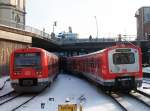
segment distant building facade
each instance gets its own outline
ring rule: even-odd
[[[64,32],[60,32],[62,33],[59,33],[57,37],[61,39],[74,40],[76,40],[78,38],[78,34],[76,33]]]
[[[59,33],[57,37],[61,39],[72,40],[76,40],[78,38],[78,34],[77,33],[73,33],[72,31],[72,27],[70,26],[68,27],[69,31],[67,32],[64,31],[64,32]]]
[[[150,7],[142,7],[136,11],[135,16],[137,20],[137,39],[140,40],[150,40]]]
[[[0,23],[6,25],[15,27],[20,28],[22,28],[25,24],[25,15],[26,13],[25,8],[26,10],[25,5],[25,0],[0,0]]]

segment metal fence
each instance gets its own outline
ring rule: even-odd
[[[39,29],[28,26],[26,26],[20,23],[12,22],[4,20],[1,20],[0,18],[0,24],[1,26],[10,27],[14,29],[20,30],[32,33],[38,35],[38,37],[43,39],[50,40],[53,42],[57,42],[56,39],[52,39],[50,34],[40,30]]]
[[[14,28],[25,31],[37,34],[41,36],[45,35],[43,36],[48,37],[50,37],[50,34],[47,33],[35,28],[28,26],[23,25],[23,23],[9,22],[11,21],[1,20],[0,18],[0,25],[3,25]]]
[[[86,39],[66,39],[68,38],[64,39],[58,39],[61,43],[62,44],[67,44],[80,43],[91,43],[100,42],[98,43],[103,42],[115,42],[119,41],[118,37],[117,36],[115,37],[110,37],[112,38],[109,37],[105,38],[107,37],[100,38]],[[123,37],[122,36],[121,41],[131,41],[129,42],[134,41],[135,41],[135,37]]]

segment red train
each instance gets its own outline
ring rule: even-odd
[[[28,48],[18,49],[14,51],[11,55],[10,60],[10,74],[11,84],[14,89],[18,92],[38,92],[51,83],[57,75],[58,73],[58,63],[59,59],[58,58],[55,54],[51,53],[48,52],[40,48],[36,48],[32,47],[33,48]]]
[[[132,89],[136,89],[136,88],[141,86],[142,82],[142,58],[141,49],[135,46],[131,45],[120,44],[112,47],[106,48],[102,50],[92,53],[84,55],[69,57],[70,58],[65,58],[66,60],[66,67],[67,71],[80,75],[81,74],[85,76],[89,79],[99,84],[106,90],[110,90],[119,89],[129,91]]]

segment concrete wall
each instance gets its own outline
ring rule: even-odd
[[[13,41],[9,41],[0,39],[0,78],[2,76],[9,75],[9,63],[10,55],[12,52],[13,51],[16,49],[20,48],[24,48],[31,45],[28,43],[21,43]]]
[[[32,37],[19,34],[14,33],[1,30],[0,31],[0,39],[12,40],[15,41],[19,42],[32,43]]]

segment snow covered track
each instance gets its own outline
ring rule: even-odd
[[[3,84],[0,88],[0,90],[2,90],[7,82],[10,81],[10,78],[9,78],[5,80]]]
[[[4,93],[1,97],[0,95],[0,101],[4,98],[9,96],[13,94],[14,93],[16,92],[14,91],[10,91],[12,92],[9,92],[5,94]]]
[[[143,83],[150,84],[150,80],[148,79],[143,79]]]
[[[21,107],[26,104],[32,100],[37,96],[46,90],[47,86],[45,89],[44,87],[44,90],[40,92],[33,95],[32,94],[30,98],[30,94],[29,96],[27,95],[26,94],[27,98],[27,99],[20,104],[14,107],[11,111],[15,111]],[[24,95],[25,95],[25,94],[24,93]]]
[[[6,94],[1,96],[0,99],[0,106],[18,97],[22,95],[23,94],[17,94],[17,93],[13,91],[11,92],[10,92]]]
[[[119,105],[122,109],[122,111],[129,111],[126,109],[127,108],[123,106],[119,101],[119,95],[113,94],[106,94],[108,95]]]
[[[8,99],[6,97],[6,100],[0,100],[1,104],[0,102],[0,108],[4,109],[2,108],[7,107],[8,107],[9,111],[14,111],[18,109],[23,106],[23,105],[27,103],[33,99],[38,95],[44,91],[44,89],[42,92],[34,94],[18,94],[13,91],[11,95],[15,95],[14,96]]]
[[[150,84],[150,82],[144,81],[143,82],[143,83]]]
[[[113,93],[109,94],[106,95],[108,95],[121,107],[123,111],[132,111],[136,109],[136,111],[142,111],[144,108],[144,111],[149,111],[150,109],[150,99],[139,93],[132,93],[128,94],[120,93]],[[137,107],[138,105],[138,109]]]
[[[80,103],[84,111],[150,111],[150,107],[146,105],[145,105],[138,100],[131,97],[128,94],[112,92],[113,93],[105,93],[100,86],[84,79],[73,76],[66,74],[59,74],[57,79],[53,82],[49,88],[46,88],[46,90],[40,93],[24,94],[16,98],[9,101],[2,105],[0,105],[0,111],[58,111],[58,105],[65,104],[77,104],[78,110],[80,105]],[[136,91],[130,93],[132,94],[148,104],[150,104],[149,89],[145,89],[142,87],[149,87],[150,85],[144,83],[143,86]],[[0,91],[1,94],[0,99],[0,104],[4,99],[8,98],[7,94],[6,96],[4,95],[12,90],[8,82],[4,88],[4,89]],[[142,93],[147,93],[148,97],[147,95]],[[144,91],[145,92],[140,92],[140,91]],[[4,81],[1,82],[4,83]]]
[[[129,96],[137,100],[143,104],[150,108],[150,95],[147,94],[141,91],[136,91],[136,93],[130,93]],[[148,97],[147,98],[147,96],[148,96]]]
[[[0,89],[1,91],[4,87],[7,81],[6,80],[1,88],[0,86]]]
[[[36,97],[38,95],[35,95],[25,101],[21,104],[12,109],[11,111],[15,111],[16,110],[22,106],[30,101]]]
[[[150,95],[142,91],[138,90],[135,91],[137,92],[149,98],[150,98]]]

